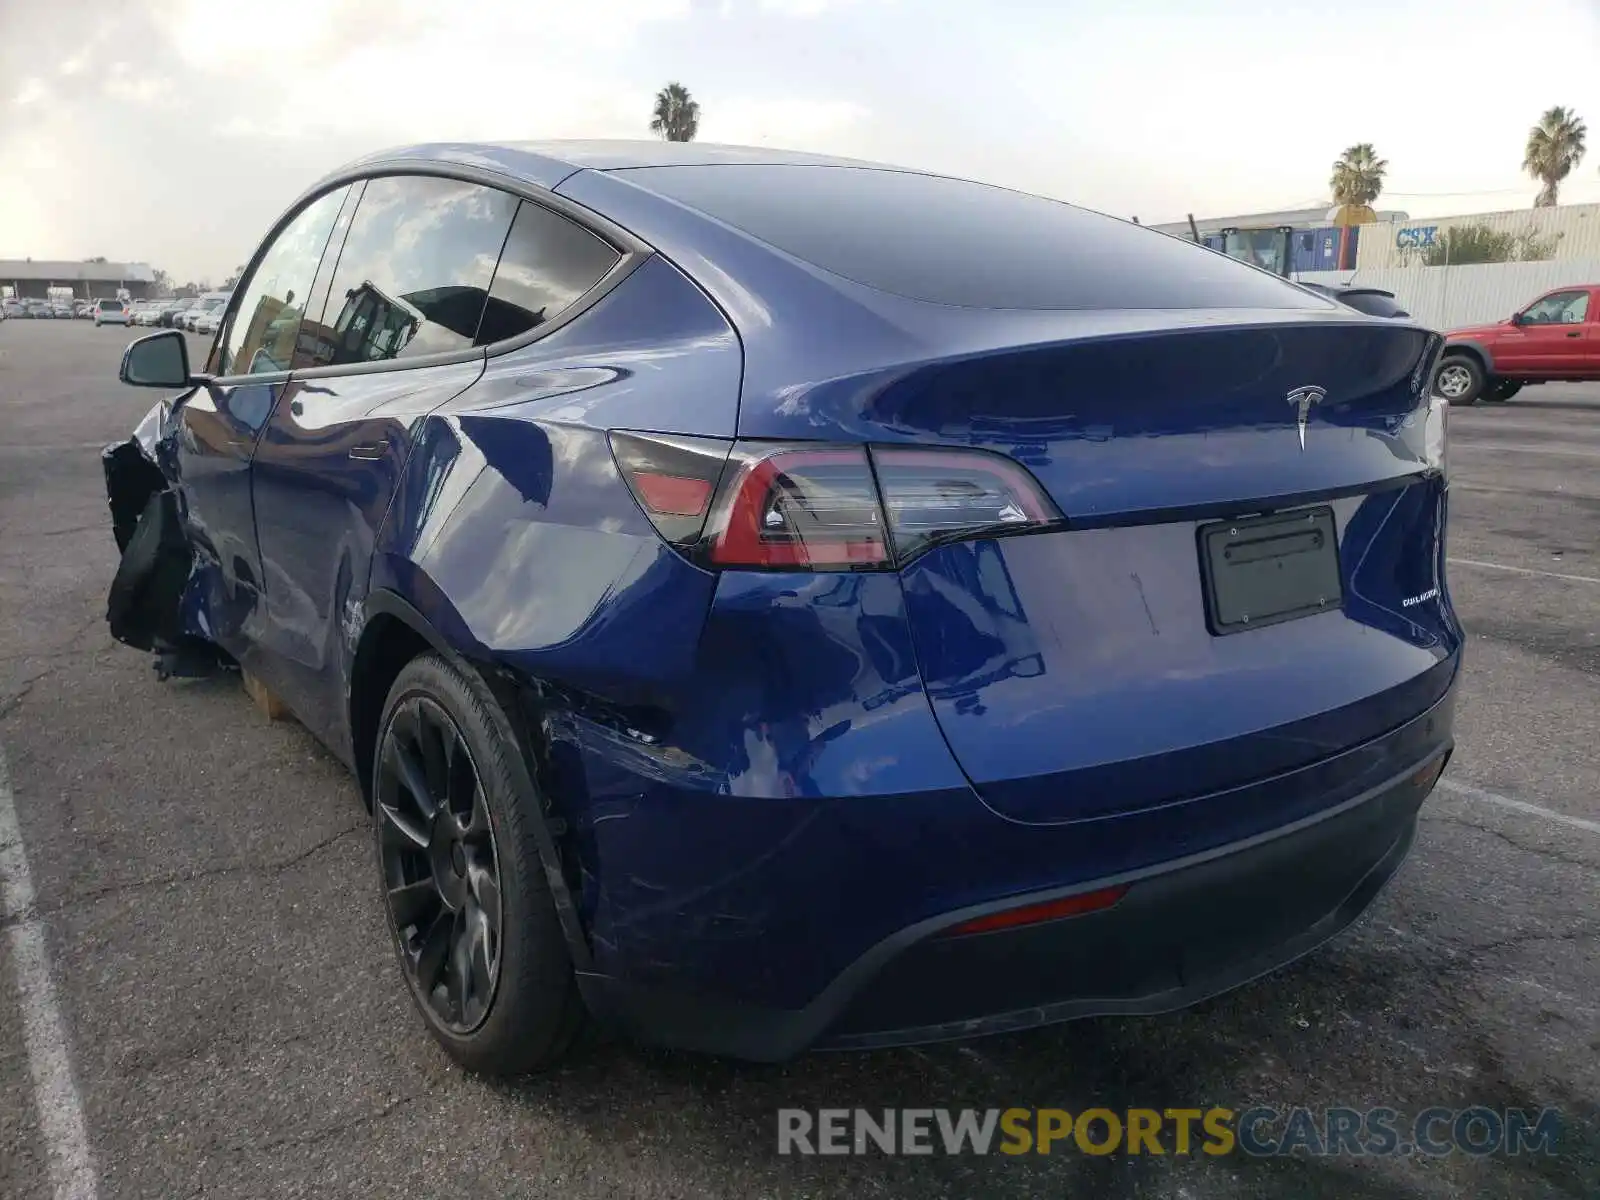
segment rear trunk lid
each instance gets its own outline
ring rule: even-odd
[[[1412,718],[1445,692],[1461,640],[1443,588],[1444,481],[1438,468],[1439,428],[1424,385],[1437,338],[1398,321],[1318,319],[1209,327],[1201,318],[1174,329],[988,351],[920,366],[876,394],[865,415],[885,436],[977,447],[1004,453],[1027,467],[1065,516],[1064,529],[938,546],[902,570],[913,637],[930,701],[953,752],[987,803],[1009,819],[1042,823],[1092,819],[1195,797],[1276,774],[1355,746]]]

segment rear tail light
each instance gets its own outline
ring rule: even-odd
[[[612,451],[633,494],[659,533],[667,542],[687,550],[699,542],[716,488],[729,455],[729,441],[655,434],[643,435],[618,432],[611,435]]]
[[[661,536],[695,561],[710,568],[847,571],[895,569],[939,542],[1000,535],[1061,524],[1061,514],[1023,467],[999,455],[965,449],[888,447],[716,440],[652,434],[613,433],[613,451],[634,496]]]
[[[1002,533],[1058,522],[1061,514],[1022,467],[997,455],[975,451],[896,448],[874,448],[873,455],[898,558],[903,562],[938,541]]]
[[[891,566],[882,512],[865,448],[743,444],[736,445],[730,458],[730,478],[719,499],[706,531],[708,561],[719,567],[827,569],[870,569]]]

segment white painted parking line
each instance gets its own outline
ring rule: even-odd
[[[1446,778],[1439,780],[1438,787],[1468,799],[1539,817],[1551,822],[1595,834],[1600,834],[1600,822],[1576,817]]]
[[[1573,582],[1600,584],[1600,577],[1559,573],[1463,558],[1451,557],[1446,560],[1451,565],[1458,565],[1538,577],[1544,577]]]
[[[95,1200],[97,1184],[88,1142],[81,1100],[72,1076],[64,1024],[55,996],[43,923],[33,912],[34,895],[4,753],[0,747],[0,924],[9,923],[10,955],[16,979],[26,1049],[41,1133],[46,1145],[56,1200]]]

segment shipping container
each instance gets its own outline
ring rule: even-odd
[[[1291,236],[1291,268],[1293,272],[1336,270],[1341,266],[1341,235],[1344,231],[1337,227],[1323,227],[1315,229],[1297,230]]]

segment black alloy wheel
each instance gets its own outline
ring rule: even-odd
[[[433,698],[411,695],[392,713],[379,754],[375,791],[382,867],[392,925],[401,947],[402,964],[415,995],[449,1033],[464,1034],[479,1028],[492,1005],[499,974],[502,915],[499,862],[494,832],[477,767],[458,727]]]
[[[565,1055],[585,1025],[586,1010],[578,990],[571,955],[534,835],[535,823],[545,819],[545,800],[519,756],[516,736],[488,686],[473,668],[427,652],[405,665],[390,688],[373,753],[372,820],[386,912],[403,976],[421,1015],[440,1044],[462,1067],[488,1075],[520,1075],[549,1066]]]

